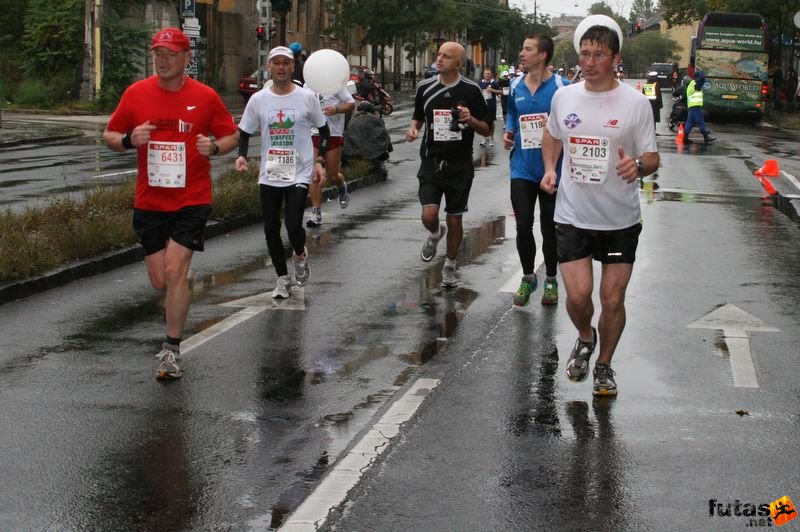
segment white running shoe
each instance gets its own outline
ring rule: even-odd
[[[288,275],[278,277],[275,288],[272,292],[272,298],[277,299],[286,299],[290,297],[290,293],[289,288],[291,284],[291,279]]]
[[[299,286],[303,286],[308,281],[310,273],[310,269],[307,258],[308,258],[308,253],[307,248],[304,248],[304,252],[302,256],[298,256],[293,253],[293,257],[295,281]]]

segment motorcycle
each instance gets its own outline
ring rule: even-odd
[[[688,108],[684,96],[672,96],[672,109],[668,119],[668,126],[671,131],[676,131],[681,123],[686,121],[688,113]]]
[[[381,116],[388,116],[393,112],[394,108],[390,101],[392,97],[380,82],[374,82],[374,91],[371,96],[371,98],[366,98],[362,95],[357,93],[352,95],[357,102],[367,101],[373,105]]]

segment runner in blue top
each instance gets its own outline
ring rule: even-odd
[[[504,136],[504,147],[511,150],[510,164],[511,200],[516,220],[516,243],[523,271],[522,283],[513,297],[514,306],[526,306],[537,285],[534,264],[536,245],[533,233],[534,211],[537,199],[539,203],[542,238],[542,248],[546,270],[546,275],[541,303],[545,305],[555,305],[558,301],[556,237],[553,217],[555,206],[555,196],[542,191],[539,185],[544,173],[541,145],[543,133],[550,110],[551,101],[555,91],[570,82],[557,74],[549,72],[547,66],[552,57],[554,46],[551,37],[539,34],[526,37],[520,53],[520,65],[527,73],[523,77],[512,80],[508,99],[506,124]]]

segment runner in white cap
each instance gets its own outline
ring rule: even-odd
[[[254,93],[247,104],[239,125],[239,154],[235,162],[235,168],[240,171],[246,171],[249,137],[260,130],[261,135],[261,161],[259,173],[260,196],[268,251],[278,277],[272,298],[289,298],[291,279],[288,274],[286,256],[280,232],[281,225],[280,214],[285,203],[285,223],[292,249],[295,282],[302,286],[308,281],[310,271],[305,244],[306,236],[302,223],[310,182],[323,182],[325,175],[325,154],[328,147],[329,129],[315,92],[295,85],[291,80],[295,65],[293,52],[287,47],[280,46],[272,49],[268,56],[268,67],[272,81],[272,85]],[[315,126],[319,132],[319,156],[315,159],[311,131]]]

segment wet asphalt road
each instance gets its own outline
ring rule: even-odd
[[[210,240],[193,264],[199,275],[188,325],[187,373],[181,381],[163,384],[153,380],[155,350],[163,334],[158,295],[150,291],[142,264],[136,264],[0,307],[0,424],[0,525],[1,529],[222,530],[309,529],[300,516],[326,515],[327,507],[297,509],[301,502],[319,500],[334,478],[350,478],[354,486],[325,527],[339,530],[735,530],[749,525],[751,517],[733,515],[787,495],[797,504],[800,474],[793,464],[800,421],[797,356],[800,237],[797,224],[762,200],[762,189],[751,173],[767,155],[780,157],[782,169],[800,176],[790,138],[729,124],[714,126],[717,144],[677,148],[663,123],[659,127],[662,170],[642,191],[644,228],[627,302],[628,324],[614,361],[621,396],[615,400],[592,401],[590,382],[572,384],[562,370],[575,336],[563,306],[511,309],[509,287],[518,277],[503,150],[476,150],[477,171],[459,266],[463,286],[451,292],[439,289],[441,257],[427,265],[417,258],[423,240],[414,177],[417,145],[396,144],[387,182],[355,193],[349,210],[326,203],[324,228],[309,233],[312,281],[279,309],[259,296],[275,282],[258,226]],[[778,330],[732,334],[744,325],[716,322],[728,331],[687,327],[727,303]],[[425,398],[392,438],[368,444],[372,433],[391,434],[386,415],[410,395]],[[736,386],[731,358],[744,342],[750,350],[758,387]],[[399,140],[410,117],[401,108],[387,123]],[[349,466],[358,457],[372,466]]]

